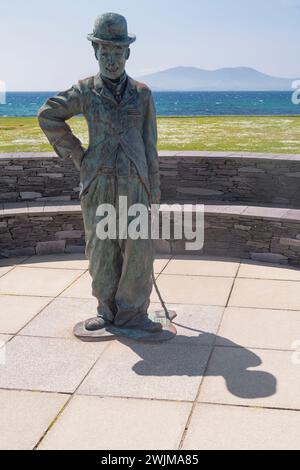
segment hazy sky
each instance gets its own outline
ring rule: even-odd
[[[180,65],[212,69],[235,66],[248,66],[273,75],[291,78],[300,78],[299,46],[300,42],[300,0],[93,0],[0,0],[0,80],[5,80],[8,90],[58,90],[67,88],[79,79],[97,73],[97,66],[90,43],[86,39],[86,34],[92,31],[95,17],[103,12],[112,11],[123,14],[128,18],[129,31],[137,34],[137,41],[131,46],[132,54],[127,67],[128,73],[135,77],[148,73]]]

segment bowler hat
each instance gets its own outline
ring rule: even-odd
[[[96,43],[111,44],[123,46],[127,46],[132,43],[136,40],[136,36],[132,34],[128,34],[127,26],[127,22],[125,18],[121,15],[114,13],[106,13],[96,18],[93,34],[92,33],[87,36],[88,40]]]

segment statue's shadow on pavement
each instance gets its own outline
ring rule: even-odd
[[[122,338],[121,342],[131,348],[141,359],[132,367],[135,373],[142,376],[152,376],[167,377],[176,376],[199,377],[220,376],[225,378],[227,389],[234,395],[243,399],[268,397],[276,394],[277,383],[276,379],[272,374],[259,370],[248,370],[262,365],[262,361],[258,355],[251,351],[223,337],[204,332],[196,336],[189,337],[178,334],[172,341],[161,344],[144,344]],[[212,347],[216,343],[220,345],[212,351]]]

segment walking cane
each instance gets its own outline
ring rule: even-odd
[[[163,299],[158,287],[155,277],[154,268],[152,268],[152,274],[153,284],[158,297],[164,312],[165,316],[165,322],[169,321],[170,323],[177,316],[176,312],[172,311],[169,311]],[[160,314],[160,312],[156,312],[155,318],[159,320],[163,319],[162,318]],[[154,241],[152,238],[153,252],[155,253]],[[151,209],[149,206],[149,211],[150,219],[151,221]],[[151,232],[150,237],[152,234],[152,232],[150,231]]]

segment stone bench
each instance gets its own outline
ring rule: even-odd
[[[287,208],[275,208],[229,204],[208,204],[204,206],[205,234],[204,249],[195,253],[202,254],[240,257],[285,264],[300,265],[300,210]],[[0,204],[0,256],[8,256],[42,254],[84,252],[85,245],[84,230],[80,204],[76,201],[58,203],[48,202],[31,202],[9,203]],[[157,250],[162,253],[186,254],[185,245],[186,240],[170,240],[157,240]]]
[[[77,201],[71,201],[67,203],[62,202],[58,204],[47,202],[43,203],[33,202],[9,203],[0,204],[0,256],[6,256],[23,255],[80,252],[84,251],[84,246],[85,242],[82,215],[80,206]]]

